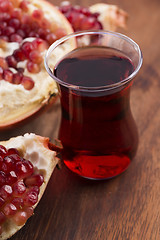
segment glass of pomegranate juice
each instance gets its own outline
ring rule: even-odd
[[[116,176],[126,170],[133,158],[136,152],[138,144],[138,135],[137,128],[130,109],[130,92],[133,81],[142,64],[142,55],[139,46],[131,39],[119,33],[103,31],[86,31],[84,32],[78,32],[64,37],[52,44],[46,53],[45,64],[47,70],[51,77],[57,82],[60,96],[62,113],[61,123],[59,133],[59,138],[63,145],[62,158],[66,166],[72,171],[81,176],[91,179],[107,179]]]

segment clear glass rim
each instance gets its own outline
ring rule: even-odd
[[[126,35],[116,32],[100,30],[93,31],[89,30],[85,30],[87,31],[81,31],[69,34],[54,42],[48,49],[45,56],[44,64],[47,71],[50,76],[59,84],[71,89],[82,91],[93,92],[104,91],[109,90],[120,87],[121,86],[127,83],[133,79],[136,76],[140,69],[142,65],[143,59],[142,53],[138,44]],[[114,37],[120,38],[126,41],[132,45],[133,46],[134,46],[135,51],[137,51],[139,58],[137,66],[131,74],[126,78],[117,83],[111,84],[105,86],[95,87],[88,87],[80,86],[68,83],[65,82],[55,76],[52,71],[48,65],[48,61],[51,54],[54,49],[67,40],[68,40],[73,37],[75,37],[87,35],[94,35],[92,34],[105,35],[103,34],[107,35],[116,36]]]

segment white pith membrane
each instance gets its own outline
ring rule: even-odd
[[[39,201],[45,189],[51,175],[54,169],[58,162],[58,158],[56,158],[56,152],[48,148],[48,144],[49,140],[48,138],[41,137],[34,134],[33,133],[29,134],[28,133],[23,136],[19,136],[11,139],[7,141],[0,142],[0,145],[4,145],[7,149],[12,148],[16,148],[24,158],[32,162],[35,171],[38,173],[42,174],[44,178],[44,182],[40,187],[40,191],[38,197],[38,201],[33,207],[35,208]],[[23,225],[21,226],[17,226],[13,221],[9,219],[3,225],[3,232],[0,236],[1,240],[7,239],[20,229]]]

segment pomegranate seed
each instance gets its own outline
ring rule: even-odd
[[[15,166],[15,171],[18,177],[19,178],[23,178],[27,176],[28,174],[27,169],[24,163],[20,161],[21,162],[17,162]]]
[[[30,42],[24,42],[21,47],[22,51],[27,58],[28,58],[30,53],[34,48],[33,44]]]
[[[33,207],[25,207],[25,210],[28,218],[32,216],[33,214]]]
[[[4,212],[5,216],[10,217],[14,215],[16,213],[17,209],[15,205],[11,203],[7,203],[3,208],[3,214]]]
[[[27,70],[32,73],[39,73],[40,71],[40,66],[37,64],[30,61],[28,61],[27,64]]]
[[[4,222],[6,219],[6,217],[3,212],[0,212],[0,224],[4,223]]]
[[[25,166],[27,170],[27,177],[33,174],[34,169],[33,165],[30,161],[23,159],[23,163]]]
[[[4,157],[0,156],[0,170],[3,162],[3,158]]]
[[[20,84],[22,80],[23,74],[19,73],[15,73],[14,75],[13,73],[13,82],[12,80],[13,84]]]
[[[4,161],[2,165],[2,167],[1,167],[3,172],[8,173],[13,170],[14,170],[14,162],[13,158],[11,158],[8,156],[7,155],[4,159]]]
[[[32,15],[33,19],[40,20],[42,19],[43,15],[44,15],[42,10],[38,9],[37,9],[33,11]]]
[[[37,175],[33,175],[27,178],[26,178],[24,182],[26,186],[38,186],[39,187],[43,184],[44,180],[43,176],[39,174],[35,174]]]
[[[8,67],[7,61],[2,57],[0,57],[0,67],[4,68],[2,69],[7,69]]]
[[[21,196],[25,193],[26,189],[25,185],[24,184],[23,180],[21,180],[17,182],[13,185],[13,195],[16,196]]]
[[[22,14],[22,10],[18,8],[15,8],[12,13],[12,18],[16,18],[20,20],[21,20]]]
[[[21,51],[23,50],[17,49],[13,52],[13,55],[18,62],[21,61],[25,60],[25,56],[23,52]]]
[[[0,207],[1,207],[5,204],[5,200],[4,199],[0,197]]]
[[[1,23],[3,21],[8,21],[10,18],[10,14],[6,12],[1,12],[0,10],[0,19]]]
[[[23,82],[21,82],[25,89],[27,90],[31,90],[34,86],[34,82],[30,77],[24,76],[23,75],[22,81]]]
[[[24,11],[27,12],[28,10],[28,1],[24,0],[20,3],[19,7]]]
[[[18,73],[22,74],[22,78],[23,76],[24,68],[17,68]]]
[[[6,59],[7,62],[9,67],[11,67],[16,68],[17,64],[17,62],[14,56],[10,55],[12,56],[7,56]]]
[[[9,148],[8,151],[7,155],[13,155],[11,154],[15,155],[15,154],[19,155],[19,151],[15,148]]]
[[[65,36],[66,34],[66,30],[62,28],[58,28],[55,32],[55,34],[57,38],[58,39],[59,39]]]
[[[51,45],[55,40],[56,42],[57,37],[54,33],[51,33],[47,34],[46,38],[45,38],[47,42]]]
[[[15,29],[13,27],[9,26],[8,26],[3,30],[3,34],[6,36],[9,36],[15,32]]]
[[[4,68],[0,67],[0,80],[4,79],[3,78],[3,69]]]
[[[44,39],[45,39],[47,35],[47,34],[51,33],[49,29],[47,29],[39,28],[37,32],[39,35],[41,39],[42,37],[41,42],[43,38]]]
[[[47,19],[43,18],[40,23],[40,27],[48,29],[50,29],[50,26],[51,24]]]
[[[24,204],[27,206],[32,206],[36,204],[38,200],[38,196],[37,192],[35,192],[32,188],[30,189],[25,193],[24,200]]]
[[[39,38],[35,39],[32,43],[34,48],[40,52],[41,52],[47,49],[48,47],[46,41],[43,40]]]
[[[10,154],[12,153],[8,151],[8,155],[10,159],[11,158],[14,162],[22,161],[22,159],[18,154],[14,153]]]
[[[18,29],[16,33],[24,39],[26,35],[24,30],[20,29]]]
[[[13,171],[11,171],[7,174],[6,179],[6,184],[11,185],[13,185],[17,180],[18,179],[16,173]]]
[[[31,31],[28,36],[29,37],[37,37],[35,38],[39,37],[39,34],[34,31]]]
[[[13,19],[10,19],[9,24],[9,26],[13,27],[14,29],[18,29],[20,25],[20,23],[19,19],[15,18],[11,18]]]
[[[0,29],[2,30],[6,28],[7,27],[7,23],[5,22],[0,22]]]
[[[0,156],[4,157],[5,156],[7,155],[7,150],[4,146],[0,145]]]
[[[12,194],[13,190],[12,192],[12,187],[9,185],[3,185],[0,189],[0,197],[2,197],[5,201],[7,199],[8,201],[8,199]]]
[[[25,224],[28,218],[27,213],[25,211],[21,210],[22,211],[19,211],[14,215],[12,219],[15,223],[16,225],[20,226]]]
[[[5,69],[3,74],[3,78],[8,82],[12,83],[13,76],[13,72],[11,70],[7,69]]]
[[[3,36],[0,36],[0,39],[4,41],[9,42],[9,37],[5,36],[1,35]]]
[[[3,12],[10,12],[11,10],[12,8],[13,10],[13,7],[11,3],[12,2],[7,1],[4,1],[0,2],[0,11]]]
[[[24,204],[23,198],[17,197],[19,198],[15,198],[10,202],[15,205],[17,209],[23,209],[21,208],[25,205]]]
[[[21,43],[23,39],[20,35],[15,33],[16,34],[12,34],[10,37],[10,41],[12,42],[16,42]]]
[[[3,186],[6,182],[6,176],[4,172],[0,171],[0,186]]]

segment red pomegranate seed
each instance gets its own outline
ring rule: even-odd
[[[67,34],[65,29],[61,28],[58,28],[55,32],[55,34],[58,40],[59,39],[63,37]]]
[[[3,157],[1,155],[0,157],[0,168],[1,168],[3,161]]]
[[[3,69],[4,68],[0,67],[0,80],[4,79],[3,78]]]
[[[19,19],[20,20],[21,20],[22,14],[22,10],[18,8],[15,8],[12,13],[12,17],[15,18]]]
[[[24,200],[24,204],[27,206],[32,206],[36,204],[38,200],[38,195],[36,191],[35,192],[32,188],[30,189],[25,193]]]
[[[32,216],[33,214],[33,207],[25,207],[25,210],[28,218]]]
[[[10,18],[9,25],[10,26],[14,28],[14,29],[18,29],[20,26],[20,20],[16,18],[12,18],[11,20]]]
[[[23,39],[20,35],[15,33],[16,34],[12,34],[10,37],[10,41],[12,42],[16,42],[21,43]]]
[[[15,198],[10,202],[13,203],[16,207],[18,209],[23,209],[21,208],[25,205],[24,204],[23,198],[17,197],[19,198]]]
[[[9,36],[15,32],[15,29],[13,27],[9,26],[7,26],[3,31],[3,35],[8,36]]]
[[[25,60],[25,56],[23,52],[21,51],[23,50],[17,49],[13,52],[13,55],[18,62],[21,61]]]
[[[8,21],[10,18],[10,14],[6,12],[1,12],[0,10],[0,21]]]
[[[13,72],[11,70],[7,69],[5,69],[3,75],[4,80],[8,82],[12,83],[13,76]]]
[[[11,154],[8,150],[8,154],[9,158],[10,158],[15,162],[22,161],[22,159],[18,154],[14,153]]]
[[[8,151],[7,155],[11,155],[15,154],[19,155],[19,151],[15,148],[9,148]]]
[[[6,179],[6,184],[11,185],[13,185],[17,180],[18,179],[16,173],[13,171],[11,171],[7,174]]]
[[[5,158],[4,156],[4,160],[1,167],[3,172],[8,173],[13,170],[14,170],[14,162],[13,158],[10,158],[10,156],[6,156]]]
[[[28,1],[24,0],[22,1],[21,2],[19,6],[23,11],[27,12],[28,10]]]
[[[17,64],[17,62],[14,56],[10,55],[12,56],[7,56],[6,59],[7,62],[9,67],[11,67],[16,68]]]
[[[50,29],[51,24],[47,19],[43,18],[40,23],[40,27],[48,29]]]
[[[33,19],[40,20],[43,18],[43,14],[44,15],[42,10],[38,9],[37,9],[33,11],[32,15]]]
[[[6,60],[2,57],[0,57],[0,67],[2,67],[4,69],[8,69],[8,65]]]
[[[7,153],[7,149],[2,145],[0,145],[0,156],[4,157],[4,155],[5,157]]]
[[[15,205],[11,203],[7,203],[3,208],[3,214],[4,212],[5,216],[10,217],[14,215],[17,211],[17,209]]]
[[[11,2],[7,1],[3,1],[1,2],[0,3],[0,11],[3,12],[11,12],[13,10],[13,6]]]
[[[24,182],[26,186],[38,186],[39,187],[43,184],[44,180],[43,176],[39,174],[35,174],[37,175],[33,175],[25,179]]]
[[[27,170],[27,177],[33,174],[34,170],[33,164],[29,161],[24,159],[23,159],[23,163],[25,166]]]
[[[4,223],[4,222],[6,219],[6,217],[3,212],[0,212],[0,224]]]
[[[39,34],[34,31],[31,31],[28,35],[28,37],[37,37],[35,38],[39,37]]]
[[[0,29],[2,30],[6,28],[7,27],[7,23],[5,22],[0,22]]]
[[[14,215],[12,219],[15,223],[16,225],[20,226],[25,224],[28,218],[27,213],[25,211],[21,210],[22,211],[19,211]]]
[[[1,207],[5,204],[5,200],[4,199],[0,197],[0,207]]]
[[[12,194],[13,190],[12,192],[12,187],[9,185],[3,185],[0,189],[0,197],[2,197],[5,201],[7,199],[8,201],[8,199]]]
[[[24,42],[21,47],[21,49],[25,56],[28,58],[31,51],[34,50],[34,46],[33,46],[32,42]]]
[[[37,32],[39,34],[40,38],[43,38],[41,40],[46,38],[47,34],[51,33],[51,31],[49,29],[39,28]]]
[[[26,189],[25,185],[23,181],[24,180],[21,180],[17,182],[13,185],[13,195],[16,196],[21,196],[25,193]]]
[[[4,172],[0,171],[0,186],[3,186],[6,182],[6,176]]]
[[[22,74],[22,78],[23,76],[24,68],[17,68],[18,73]]]
[[[46,40],[49,44],[50,46],[55,40],[56,42],[57,37],[54,33],[51,33],[47,34],[45,38]]]
[[[3,36],[0,36],[0,39],[4,41],[9,42],[9,37],[5,36],[1,35]]]
[[[38,38],[36,39],[32,42],[34,48],[40,52],[41,52],[47,49],[48,47],[47,43],[45,43],[47,42],[39,38]]]
[[[24,39],[26,35],[25,31],[21,29],[19,29],[15,32]]]
[[[15,73],[14,75],[13,73],[13,78],[12,83],[15,84],[20,84],[22,80],[23,74],[19,73]]]
[[[26,90],[31,90],[34,86],[34,82],[30,77],[24,76],[23,75],[22,82],[21,83]]]
[[[32,73],[39,73],[40,71],[40,66],[37,64],[30,61],[28,61],[27,64],[27,70]]]
[[[21,162],[17,162],[15,166],[15,171],[18,177],[19,178],[23,178],[27,176],[28,174],[27,169],[25,165],[26,164],[22,164],[24,163],[20,161]]]

